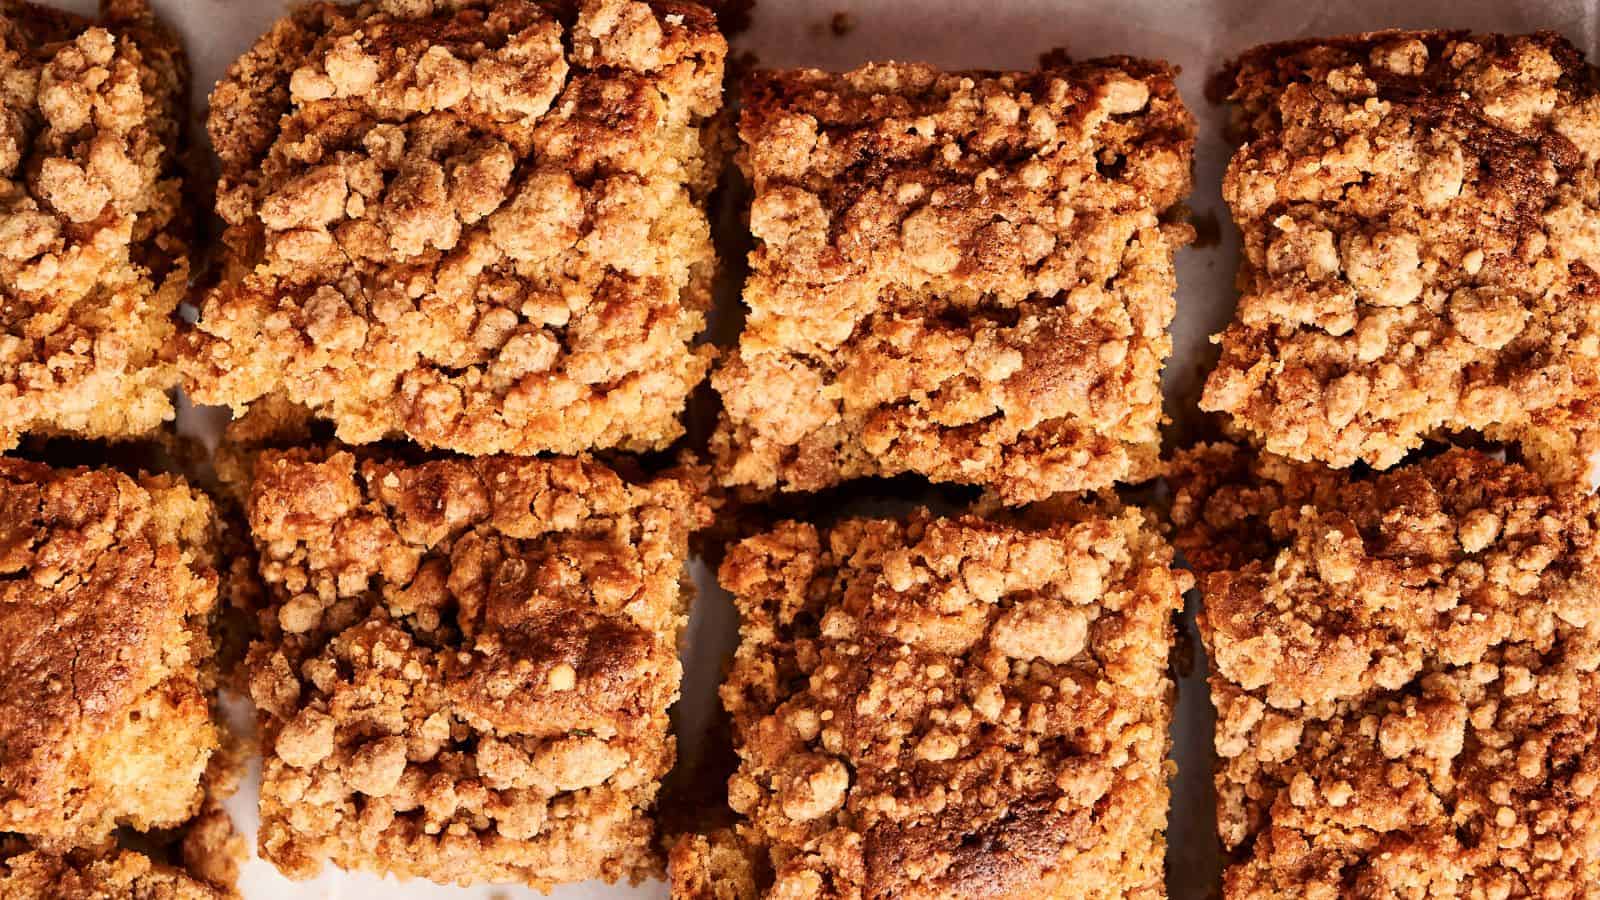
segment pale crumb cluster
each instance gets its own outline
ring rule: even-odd
[[[1223,876],[1225,900],[1367,896],[1593,899],[1600,874],[1600,499],[1568,488],[1551,488],[1527,469],[1456,449],[1376,476],[1359,477],[1226,445],[1203,445],[1179,454],[1171,471],[1177,546],[1200,573],[1206,606],[1200,625],[1213,668],[1211,692],[1216,709],[1218,825],[1232,862]]]
[[[171,350],[175,312],[187,289],[189,238],[179,167],[188,72],[176,39],[157,25],[143,0],[112,3],[100,22],[15,0],[0,1],[0,323],[0,450],[10,449],[28,432],[62,433],[101,438],[125,438],[147,433],[174,415],[167,393],[179,380]]]
[[[1222,190],[1244,239],[1235,322],[1218,337],[1222,358],[1206,384],[1201,408],[1230,414],[1234,425],[1272,452],[1342,467],[1360,461],[1388,468],[1428,438],[1450,431],[1479,431],[1496,440],[1523,441],[1527,459],[1555,478],[1593,483],[1600,472],[1600,181],[1600,84],[1578,50],[1551,32],[1516,37],[1445,32],[1386,32],[1346,39],[1265,46],[1243,56],[1224,76],[1223,89],[1236,104],[1244,143],[1229,165]]]
[[[734,546],[719,573],[741,614],[741,643],[721,695],[730,716],[740,766],[727,787],[736,827],[680,840],[671,857],[674,897],[713,900],[899,897],[1163,898],[1171,682],[1167,669],[1174,617],[1190,578],[1172,567],[1172,552],[1137,511],[1059,501],[1026,514],[937,518],[920,511],[903,520],[853,518],[827,529],[792,521]]]
[[[461,883],[520,881],[541,889],[584,879],[635,880],[659,871],[652,817],[659,782],[675,758],[666,712],[680,689],[677,642],[687,614],[688,536],[710,516],[694,471],[634,482],[588,459],[475,458],[409,463],[341,451],[264,451],[257,460],[247,509],[268,596],[259,639],[247,659],[251,691],[263,729],[260,853],[290,877],[309,878],[328,860],[341,867]]]
[[[712,378],[726,406],[712,445],[722,482],[762,489],[813,490],[855,477],[917,472],[934,480],[985,485],[1014,503],[1154,476],[1162,417],[1159,372],[1172,346],[1166,330],[1175,312],[1172,254],[1193,237],[1175,210],[1190,189],[1194,126],[1164,63],[1115,58],[1021,73],[943,73],[923,65],[879,64],[838,75],[812,70],[756,73],[745,87],[739,162],[753,187],[749,227],[757,242],[743,296],[749,312],[737,351]]]
[[[199,810],[203,797],[202,776],[220,739],[211,717],[212,646],[208,628],[217,597],[215,521],[210,499],[173,476],[150,476],[136,480],[113,470],[60,469],[9,458],[0,460],[0,672],[0,832],[21,835],[40,850],[55,852],[100,844],[119,826],[144,831],[179,826]]]
[[[244,408],[274,393],[335,424],[340,440],[359,444],[396,436],[467,454],[574,452],[603,447],[661,448],[681,434],[680,412],[708,368],[711,350],[690,346],[704,324],[715,260],[703,205],[720,167],[725,128],[719,115],[726,44],[706,10],[688,3],[586,0],[569,29],[537,2],[413,2],[300,6],[235,63],[212,97],[209,130],[223,165],[216,206],[226,225],[222,281],[204,297],[199,325],[184,341],[185,388],[200,402]]]

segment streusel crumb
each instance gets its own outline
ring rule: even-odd
[[[1342,467],[1360,461],[1387,468],[1437,432],[1470,430],[1529,444],[1528,461],[1563,479],[1593,481],[1600,466],[1600,104],[1600,82],[1575,48],[1558,35],[1470,35],[1459,32],[1386,32],[1349,38],[1262,47],[1245,55],[1225,73],[1223,88],[1236,103],[1244,142],[1228,167],[1223,192],[1243,237],[1238,315],[1219,337],[1222,358],[1205,387],[1202,408],[1229,413],[1236,425],[1272,452]]]
[[[16,0],[0,0],[0,324],[0,451],[14,447],[25,432],[63,433],[95,437],[131,437],[150,431],[174,415],[167,393],[179,380],[170,345],[175,311],[187,290],[189,238],[179,164],[187,102],[187,66],[175,37],[158,25],[144,0],[106,2],[99,22]]]
[[[226,900],[234,895],[176,867],[163,864],[137,852],[120,849],[103,855],[81,854],[61,855],[28,850],[8,856],[0,843],[0,895],[11,900]]]
[[[809,70],[758,73],[745,88],[740,164],[754,187],[749,226],[757,241],[743,297],[749,312],[737,352],[712,378],[726,406],[713,446],[724,483],[812,491],[853,477],[917,472],[935,480],[989,485],[1013,502],[1147,478],[1154,474],[1161,412],[1159,373],[1172,345],[1166,330],[1174,314],[1172,254],[1193,232],[1169,219],[1190,188],[1194,122],[1177,95],[1171,70],[1162,63],[1116,58],[1022,73],[942,73],[923,65],[881,64],[838,75]]]
[[[1225,898],[1350,897],[1596,898],[1600,883],[1600,500],[1571,488],[1551,489],[1531,471],[1472,451],[1454,450],[1374,476],[1359,477],[1226,445],[1208,445],[1181,453],[1171,471],[1178,546],[1201,573],[1206,607],[1200,623],[1212,663],[1219,831],[1233,861],[1224,875]]]
[[[249,652],[251,692],[260,714],[266,759],[262,775],[260,853],[292,878],[310,877],[329,859],[338,866],[448,882],[523,882],[539,888],[592,878],[635,880],[659,870],[650,816],[660,780],[675,758],[666,711],[679,692],[676,643],[687,613],[685,567],[690,532],[710,516],[692,478],[671,476],[633,482],[587,459],[460,458],[411,464],[330,451],[265,451],[257,461],[248,512],[269,597],[263,636]]]
[[[211,500],[170,475],[133,478],[112,470],[61,470],[13,459],[0,459],[0,762],[0,832],[21,833],[42,850],[54,851],[98,843],[120,825],[142,830],[178,826],[197,811],[203,798],[202,776],[219,740],[209,701],[212,647],[208,627],[217,599],[215,524]]]
[[[198,327],[184,336],[185,386],[198,402],[244,408],[274,393],[334,423],[340,440],[359,444],[399,436],[466,454],[572,452],[601,447],[660,448],[681,434],[680,412],[709,365],[711,349],[690,346],[703,326],[715,261],[704,206],[722,156],[721,87],[726,44],[706,10],[689,3],[586,0],[570,28],[534,1],[389,2],[350,6],[310,3],[280,22],[235,64],[213,95],[209,129],[223,166],[216,207],[226,226],[222,281],[205,297]]]
[[[741,764],[729,783],[729,803],[741,819],[733,831],[683,838],[672,852],[673,897],[712,900],[770,898],[1162,898],[1172,684],[1166,666],[1187,574],[1172,569],[1172,552],[1135,510],[1061,503],[1021,518],[915,514],[904,520],[852,519],[825,530],[792,520],[732,548],[720,573],[742,616],[741,643],[722,691]]]

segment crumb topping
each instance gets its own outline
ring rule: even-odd
[[[717,176],[724,41],[707,12],[690,4],[587,0],[569,29],[537,2],[410,3],[305,6],[278,24],[235,64],[213,95],[209,128],[223,165],[216,209],[226,223],[224,278],[205,298],[198,329],[187,335],[183,353],[187,388],[198,401],[243,408],[276,392],[334,422],[341,440],[362,444],[394,435],[469,454],[575,452],[595,447],[660,448],[682,433],[679,412],[708,367],[711,349],[689,347],[703,325],[715,260],[703,203]]]
[[[124,850],[88,859],[31,851],[0,859],[0,894],[13,900],[129,900],[133,898],[156,900],[224,900],[231,895],[177,868],[158,863],[139,853]]]
[[[448,882],[522,881],[540,888],[590,878],[635,879],[658,870],[648,813],[675,752],[665,712],[677,696],[680,671],[675,645],[687,612],[683,591],[688,535],[710,515],[691,481],[673,476],[632,484],[594,461],[490,457],[406,464],[336,451],[264,451],[257,463],[248,512],[270,598],[262,638],[249,652],[250,689],[264,724],[261,854],[291,876],[310,877],[327,858],[338,865]]]
[[[143,830],[175,826],[194,814],[202,799],[201,777],[218,742],[202,677],[212,651],[207,629],[217,592],[210,500],[172,476],[153,476],[137,481],[112,470],[57,470],[20,460],[0,458],[0,669],[7,676],[0,680],[0,830],[25,834],[45,850],[97,843],[120,825]]]
[[[188,217],[183,207],[179,162],[188,73],[177,39],[159,27],[144,0],[110,4],[101,23],[16,0],[0,1],[0,324],[0,449],[10,449],[27,432],[75,433],[93,437],[128,437],[150,431],[173,415],[166,393],[178,380],[168,344],[173,332],[172,317],[185,292],[188,275]]]
[[[742,817],[735,838],[723,833],[678,848],[673,876],[680,887],[718,882],[717,871],[734,879],[699,897],[759,895],[724,887],[763,880],[761,897],[979,897],[1078,884],[1090,898],[1162,896],[1168,736],[1172,685],[1165,668],[1185,575],[1171,569],[1171,550],[1147,529],[1139,512],[1069,506],[1045,522],[997,521],[970,515],[949,519],[849,520],[826,531],[794,521],[736,545],[720,570],[741,614],[741,644],[722,692],[741,762],[729,785],[729,803]]]
[[[1600,877],[1600,668],[1600,500],[1565,489],[1552,490],[1527,470],[1460,449],[1363,480],[1226,445],[1209,445],[1179,455],[1172,476],[1179,547],[1201,572],[1207,608],[1200,625],[1215,671],[1218,822],[1224,845],[1237,859],[1224,876],[1227,898],[1343,897],[1353,884],[1370,896],[1581,897]]]
[[[1164,64],[1116,58],[1025,73],[942,73],[923,65],[881,64],[838,75],[811,70],[757,73],[746,86],[739,160],[754,189],[749,226],[757,241],[743,295],[748,313],[737,353],[712,377],[726,408],[713,445],[725,483],[810,491],[857,476],[918,472],[937,480],[984,484],[1016,502],[1153,475],[1160,414],[1159,372],[1171,348],[1166,330],[1174,313],[1172,255],[1192,231],[1167,220],[1189,190],[1194,125]]]
[[[1386,468],[1440,430],[1472,430],[1536,445],[1531,458],[1564,477],[1592,480],[1600,459],[1600,280],[1600,178],[1600,85],[1576,48],[1551,32],[1518,37],[1448,32],[1387,32],[1342,40],[1273,45],[1250,52],[1226,76],[1245,140],[1225,174],[1224,194],[1243,235],[1237,319],[1219,336],[1222,356],[1204,391],[1201,408],[1224,412],[1272,452],[1342,467],[1360,461]],[[1580,444],[1584,462],[1538,448]]]

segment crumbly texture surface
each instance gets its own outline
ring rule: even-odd
[[[741,819],[733,831],[683,839],[673,851],[675,898],[1162,898],[1169,767],[1166,758],[1173,688],[1166,666],[1187,574],[1172,569],[1172,552],[1137,511],[1061,504],[1030,519],[913,515],[905,520],[849,519],[827,530],[793,521],[733,547],[719,572],[741,615],[741,644],[722,690],[741,764],[729,783],[729,803]]]
[[[1199,623],[1212,661],[1219,830],[1233,861],[1224,875],[1226,899],[1371,897],[1594,898],[1600,876],[1600,500],[1569,489],[1551,490],[1533,472],[1461,449],[1365,478],[1222,445],[1205,445],[1179,455],[1171,475],[1178,546],[1201,573],[1206,610]]]
[[[1337,40],[1267,46],[1248,53],[1223,76],[1245,141],[1228,168],[1222,191],[1243,238],[1237,318],[1219,337],[1222,358],[1206,383],[1201,408],[1228,413],[1236,427],[1273,453],[1345,467],[1357,461],[1388,468],[1436,432],[1470,431],[1530,444],[1529,460],[1561,478],[1594,481],[1600,463],[1600,221],[1600,81],[1575,48],[1556,34],[1509,36],[1435,32],[1389,32]]]
[[[159,863],[142,854],[126,850],[116,850],[104,855],[60,855],[29,850],[7,858],[0,854],[0,895],[12,900],[227,900],[238,895],[217,887],[178,868]]]
[[[680,690],[677,639],[687,614],[686,562],[689,533],[710,516],[692,478],[669,475],[629,482],[610,469],[583,459],[462,458],[412,464],[329,451],[265,451],[258,460],[248,510],[269,599],[263,636],[249,652],[250,689],[261,718],[264,751],[259,852],[292,878],[310,877],[324,863],[446,882],[523,882],[539,888],[591,878],[634,879],[659,871],[650,816],[660,780],[675,759],[666,711]]]
[[[187,66],[175,38],[157,25],[144,0],[108,1],[100,23],[15,0],[0,0],[0,326],[0,450],[13,448],[25,432],[65,433],[95,437],[130,437],[150,431],[174,414],[166,393],[178,380],[171,347],[174,313],[187,288],[189,245],[178,159],[187,100]]]
[[[334,423],[342,442],[363,443],[399,436],[466,454],[572,452],[601,447],[662,448],[683,432],[679,414],[709,365],[711,348],[690,346],[704,324],[715,260],[703,203],[717,177],[726,127],[718,116],[726,44],[709,13],[693,3],[587,0],[570,26],[535,2],[388,0],[351,7],[312,2],[280,22],[233,65],[212,96],[209,129],[223,166],[216,209],[226,224],[221,280],[203,299],[199,326],[184,336],[185,387],[197,401],[243,409],[274,392]]]
[[[1160,370],[1172,347],[1166,330],[1174,314],[1173,251],[1192,238],[1192,228],[1166,221],[1190,190],[1194,121],[1177,96],[1171,69],[1160,63],[1118,58],[1023,73],[941,73],[925,65],[875,64],[841,76],[812,70],[757,73],[745,87],[739,161],[753,188],[749,227],[757,242],[743,296],[748,313],[737,350],[712,378],[726,406],[712,444],[724,483],[810,491],[855,477],[916,472],[937,480],[992,486],[1013,502],[1152,477],[1161,419]]]
[[[201,777],[218,742],[207,693],[211,685],[209,622],[217,594],[213,508],[206,497],[170,475],[135,479],[111,470],[58,470],[13,459],[0,459],[0,812],[0,831],[23,834],[45,851],[97,843],[120,825],[142,830],[176,826],[196,812],[202,801]]]

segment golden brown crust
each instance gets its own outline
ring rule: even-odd
[[[218,742],[209,704],[211,643],[207,630],[218,592],[211,501],[171,476],[149,476],[138,481],[112,470],[60,470],[12,459],[0,459],[0,673],[0,830],[25,834],[43,849],[54,850],[96,843],[121,824],[142,830],[176,826],[195,812],[202,799],[201,777]]]
[[[0,302],[0,451],[14,447],[24,432],[64,433],[94,437],[131,437],[150,431],[173,416],[167,392],[178,380],[170,349],[174,313],[187,288],[190,220],[184,206],[179,160],[187,101],[187,66],[175,37],[157,25],[143,0],[109,3],[100,22],[13,0],[0,0]]]
[[[1375,476],[1362,478],[1213,444],[1180,454],[1171,474],[1179,546],[1202,573],[1206,610],[1200,622],[1215,674],[1218,823],[1224,846],[1237,857],[1224,876],[1228,899],[1345,896],[1353,884],[1362,896],[1589,897],[1600,877],[1600,652],[1600,500],[1568,489],[1551,490],[1531,472],[1472,451],[1455,450]]]
[[[231,68],[213,96],[209,128],[223,164],[216,209],[227,224],[222,282],[205,297],[199,327],[185,335],[185,386],[198,401],[243,408],[275,392],[333,422],[341,440],[360,444],[402,434],[428,446],[475,454],[663,447],[683,432],[678,413],[709,365],[710,349],[689,346],[703,325],[715,260],[703,203],[720,166],[718,114],[726,43],[703,8],[687,3],[587,0],[570,27],[535,1],[389,2],[348,7],[313,2],[279,23]]]
[[[1235,63],[1224,78],[1246,141],[1230,163],[1223,190],[1243,237],[1238,315],[1221,337],[1221,360],[1206,384],[1201,408],[1232,414],[1234,423],[1272,452],[1342,467],[1359,460],[1387,468],[1436,432],[1476,430],[1498,440],[1529,441],[1530,459],[1557,477],[1589,480],[1600,463],[1600,229],[1600,81],[1571,44],[1552,33],[1513,36],[1436,32],[1388,32],[1259,48]],[[1586,453],[1588,460],[1563,459],[1567,451]]]
[[[648,813],[675,752],[665,712],[678,693],[677,637],[687,614],[682,588],[689,533],[710,515],[689,479],[669,476],[632,484],[600,464],[580,459],[455,458],[412,465],[332,451],[267,451],[258,459],[248,512],[270,598],[262,637],[250,652],[251,693],[260,712],[265,753],[259,842],[262,855],[292,877],[309,877],[324,862],[446,882],[520,881],[539,887],[590,878],[635,879],[658,870]]]
[[[713,446],[725,483],[810,491],[857,476],[918,472],[934,479],[993,486],[1014,502],[1152,476],[1161,416],[1159,372],[1171,346],[1166,330],[1174,312],[1172,255],[1193,230],[1163,221],[1188,192],[1195,123],[1178,98],[1170,69],[1161,63],[1115,58],[1027,73],[942,73],[923,65],[881,64],[838,75],[809,70],[758,73],[745,89],[740,163],[753,185],[750,227],[758,242],[743,296],[749,311],[738,351],[712,378],[726,406]]]
[[[735,833],[685,839],[674,851],[676,897],[946,898],[951,897],[1163,898],[1168,728],[1173,690],[1165,666],[1187,576],[1171,569],[1172,553],[1134,510],[1064,504],[1031,519],[934,518],[922,511],[905,520],[852,519],[826,530],[791,521],[732,548],[719,573],[740,611],[742,641],[722,691],[742,763],[729,784],[729,803],[742,817]]]

